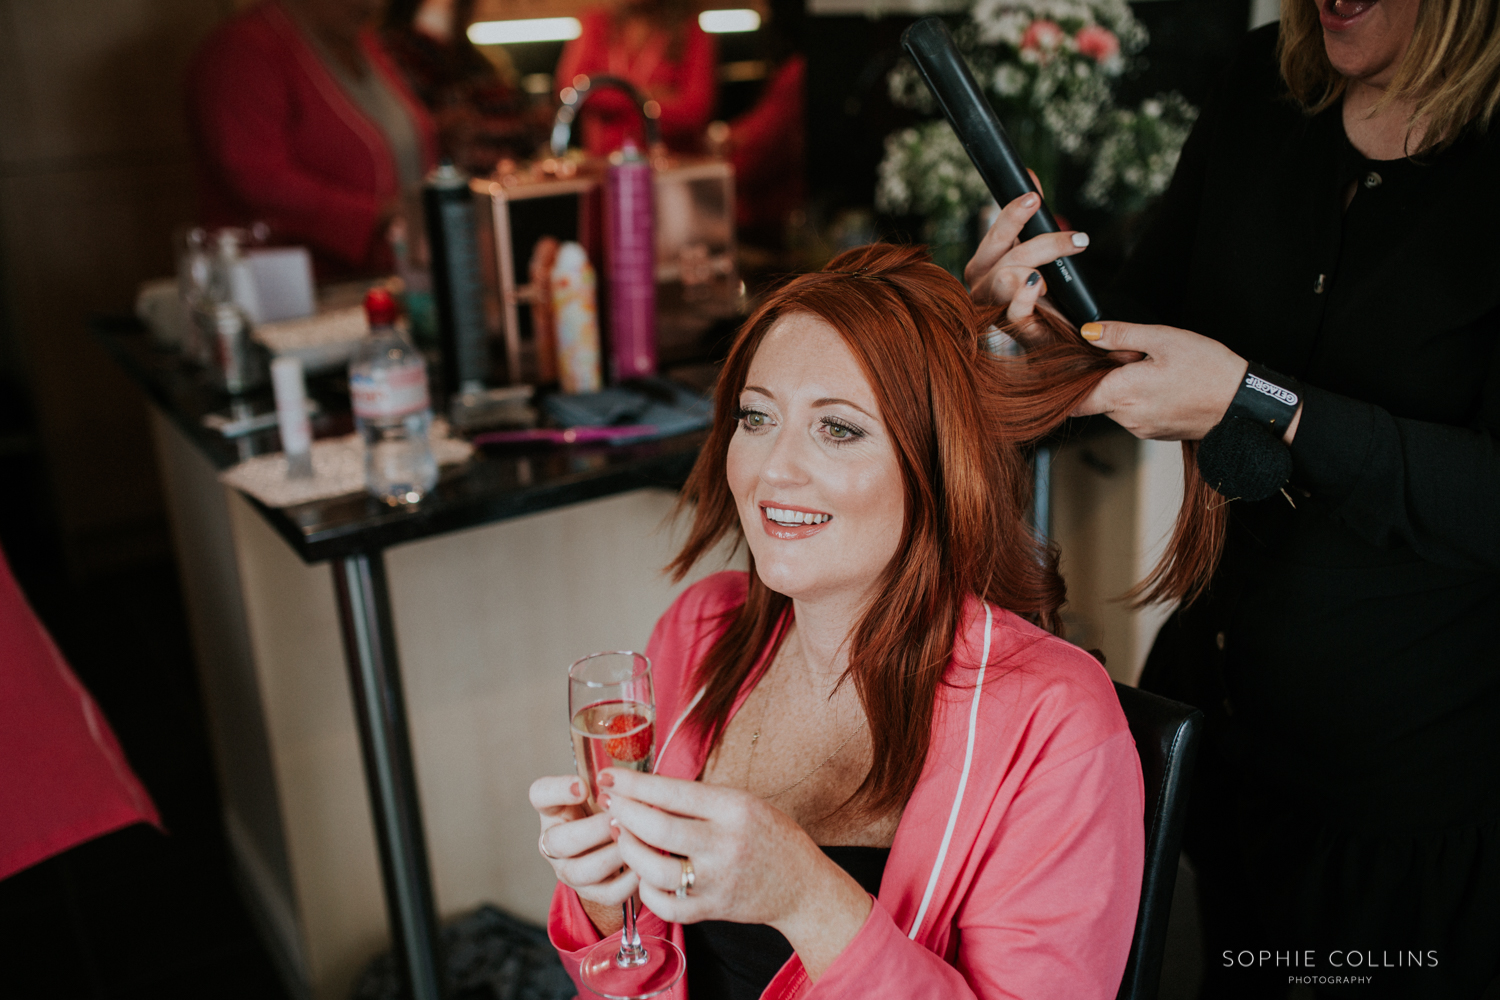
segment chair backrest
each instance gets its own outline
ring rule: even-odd
[[[1154,1000],[1158,992],[1161,966],[1184,826],[1191,774],[1201,735],[1203,716],[1199,709],[1118,683],[1114,684],[1141,760],[1145,791],[1145,859],[1142,890],[1134,936],[1117,1000]]]

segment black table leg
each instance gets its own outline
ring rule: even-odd
[[[444,992],[441,984],[437,923],[422,820],[412,760],[403,693],[382,552],[332,559],[332,568],[339,605],[341,629],[360,732],[362,755],[378,844],[395,961],[413,1000],[441,1000]]]
[[[1051,445],[1041,445],[1036,448],[1033,459],[1034,483],[1032,521],[1033,530],[1036,537],[1045,541],[1050,539],[1051,521],[1052,465],[1054,450]]]

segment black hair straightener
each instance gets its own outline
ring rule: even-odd
[[[960,141],[1000,206],[1030,192],[1038,193],[1000,121],[977,84],[943,21],[936,17],[927,17],[910,26],[902,35],[902,45],[917,66]],[[1065,257],[1038,268],[1046,280],[1049,294],[1067,318],[1078,326],[1100,319],[1100,309],[1079,272]],[[1060,230],[1044,200],[1021,231],[1022,240]]]

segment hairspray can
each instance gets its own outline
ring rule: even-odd
[[[446,161],[427,177],[423,190],[423,203],[430,254],[433,292],[443,364],[443,389],[449,394],[483,390],[486,371],[486,340],[474,205],[467,176]]]
[[[597,392],[600,388],[600,361],[595,272],[583,247],[575,242],[566,242],[558,249],[550,283],[561,389],[569,393]]]
[[[627,143],[622,151],[612,156],[606,179],[606,258],[608,271],[611,371],[612,380],[618,381],[652,375],[656,369],[653,169],[632,143]]]

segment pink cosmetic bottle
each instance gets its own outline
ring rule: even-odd
[[[653,171],[649,162],[629,141],[621,151],[612,156],[606,179],[606,257],[608,273],[611,380],[616,382],[655,374],[656,362]]]

